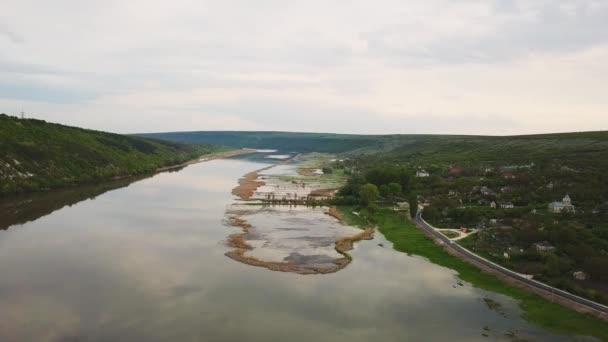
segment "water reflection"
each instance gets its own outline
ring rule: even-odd
[[[230,192],[241,175],[259,168],[258,164],[243,160],[217,160],[188,167],[180,172],[162,174],[98,196],[93,200],[80,202],[23,225],[20,229],[7,229],[0,237],[0,341],[303,341],[445,341],[488,341],[482,334],[488,325],[490,340],[508,340],[504,333],[514,331],[521,337],[534,340],[559,341],[570,339],[547,333],[523,321],[518,308],[510,299],[470,287],[452,287],[456,280],[454,272],[419,258],[395,252],[380,234],[375,240],[361,242],[352,253],[354,262],[336,274],[307,276],[271,271],[238,263],[223,256],[229,249],[223,241],[228,234],[240,230],[223,225],[226,205],[233,202]],[[486,307],[483,300],[488,295],[503,304],[507,317]]]
[[[13,225],[20,225],[32,221],[49,214],[66,206],[70,206],[79,202],[90,199],[94,199],[98,196],[108,191],[125,187],[134,182],[151,176],[131,177],[92,185],[88,185],[46,192],[19,195],[8,198],[0,199],[0,230],[4,230]]]

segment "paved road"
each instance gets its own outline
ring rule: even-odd
[[[467,249],[455,243],[445,236],[437,231],[422,218],[422,211],[418,211],[416,215],[416,221],[418,226],[422,229],[426,231],[434,237],[444,242],[446,246],[467,259],[471,259],[483,265],[499,272],[505,275],[518,280],[532,287],[544,290],[557,297],[567,299],[593,310],[598,311],[605,315],[608,314],[608,306],[603,305],[550,286],[540,282],[530,279],[481,257],[473,253]]]

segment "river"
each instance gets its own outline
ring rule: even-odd
[[[235,200],[231,192],[242,175],[261,168],[259,161],[242,157],[194,164],[176,172],[164,173],[128,184],[83,193],[75,200],[66,201],[64,206],[51,198],[41,202],[50,209],[38,208],[31,217],[8,222],[0,232],[0,341],[372,341],[467,341],[512,340],[516,337],[534,341],[559,341],[582,340],[551,334],[524,321],[516,303],[504,296],[477,289],[467,284],[458,286],[455,271],[432,264],[423,258],[396,252],[379,232],[373,240],[358,242],[351,254],[354,262],[334,273],[305,275],[274,271],[237,262],[225,255],[231,248],[226,245],[226,238],[240,229],[226,224],[226,211]],[[499,309],[489,307],[483,298],[489,298],[501,304]],[[263,223],[272,225],[272,218],[265,217]]]

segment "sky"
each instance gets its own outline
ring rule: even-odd
[[[56,0],[50,1],[0,0],[0,112],[16,115],[23,110],[27,116],[77,126],[122,133],[206,130],[271,130],[375,134],[392,133],[480,134],[497,135],[597,130],[608,130],[608,0],[539,1],[399,0],[223,0],[219,1],[189,0],[156,1],[152,0]]]

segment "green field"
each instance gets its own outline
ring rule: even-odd
[[[33,119],[22,119],[0,114],[0,196],[24,192],[45,190],[152,172],[160,167],[178,164],[214,150],[211,146],[190,145],[83,129],[61,125]]]
[[[360,216],[352,215],[353,207],[340,207],[341,211],[347,219],[348,223],[362,227],[368,226],[368,222],[374,223],[386,238],[394,244],[394,248],[401,252],[427,257],[433,263],[458,271],[460,279],[471,283],[477,287],[509,296],[519,301],[524,314],[525,319],[542,327],[558,333],[573,335],[589,335],[608,341],[608,323],[589,315],[579,313],[548,301],[533,293],[505,283],[494,276],[484,273],[478,268],[456,257],[449,254],[427,237],[412,223],[399,214],[389,209],[379,209],[374,214],[364,210],[360,211]]]

